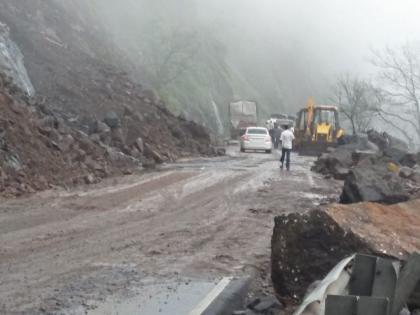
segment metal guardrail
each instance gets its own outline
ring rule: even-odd
[[[349,295],[344,296],[330,295],[326,298],[325,315],[398,315],[401,310],[407,302],[420,280],[420,254],[413,254],[401,269],[400,262],[391,259],[367,255],[358,254],[355,258],[349,285]]]

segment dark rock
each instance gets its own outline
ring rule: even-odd
[[[412,176],[410,178],[412,181],[418,184],[420,184],[420,169],[414,169]]]
[[[367,158],[371,158],[377,156],[379,156],[378,151],[374,150],[356,150],[352,153],[352,157],[353,165],[356,165],[361,161]]]
[[[135,116],[135,110],[134,112],[133,108],[126,104],[123,105],[124,112],[123,116]]]
[[[407,179],[409,179],[412,175],[413,177],[414,171],[412,168],[408,167],[401,167],[399,173],[400,177]]]
[[[112,129],[121,127],[121,121],[117,113],[113,111],[111,111],[107,113],[104,119],[104,123],[110,128]]]
[[[368,137],[369,141],[370,141],[378,145],[379,149],[383,151],[388,148],[389,148],[405,152],[409,151],[408,145],[403,141],[390,135],[386,132],[380,133],[372,129],[367,132]]]
[[[287,303],[289,299],[298,300],[303,298],[306,293],[306,288],[315,281],[323,278],[335,265],[339,261],[345,257],[356,252],[368,252],[368,248],[362,239],[358,238],[352,233],[346,233],[327,213],[320,211],[313,211],[306,215],[295,214],[283,215],[275,218],[275,225],[271,243],[272,247],[271,260],[272,280],[276,293]]]
[[[372,129],[367,132],[369,140],[370,141],[376,144],[382,150],[384,150],[389,145],[389,141],[390,141],[386,133],[380,133],[375,130]]]
[[[320,173],[324,175],[332,175],[336,179],[343,180],[348,174],[349,170],[353,163],[352,158],[352,152],[349,150],[334,150],[333,152],[327,153],[322,154],[314,164],[312,168],[313,171]]]
[[[144,147],[144,153],[146,157],[151,158],[157,163],[162,163],[166,161],[167,159],[164,158],[158,151],[153,148],[149,144],[145,144]]]
[[[403,166],[405,166],[411,168],[416,167],[414,166],[420,162],[420,153],[415,154],[411,153],[406,153],[399,161],[399,163]]]
[[[108,133],[112,130],[111,129],[106,123],[100,121],[96,121],[95,124],[95,128],[94,133],[105,134],[103,133]]]
[[[405,159],[407,155],[407,151],[402,150],[398,148],[387,148],[383,150],[383,154],[384,156],[389,158],[394,162],[399,164]]]
[[[377,154],[378,150],[377,146],[372,143],[365,137],[356,137],[348,144],[339,146],[335,149],[330,149],[329,152],[322,154],[314,164],[312,168],[313,171],[326,175],[330,175],[339,180],[344,180],[347,176],[351,168],[357,164],[361,160],[367,157]]]
[[[221,147],[217,148],[217,152],[216,152],[218,156],[225,156],[226,154],[226,148],[219,148]]]
[[[146,169],[152,169],[156,168],[156,161],[154,159],[148,158],[147,158],[143,156],[140,160],[142,164],[142,166]]]
[[[136,141],[135,143],[139,152],[143,153],[144,151],[144,144],[143,139],[139,137]]]
[[[91,141],[97,144],[99,144],[101,142],[101,138],[100,134],[91,134],[89,137]]]
[[[115,128],[111,129],[111,134],[112,144],[116,147],[122,149],[125,145],[125,139],[123,131],[121,128]]]
[[[258,296],[257,298],[255,298],[251,301],[248,303],[247,308],[252,309],[261,302],[261,300]]]
[[[57,129],[58,127],[58,123],[57,119],[53,116],[46,116],[40,119],[40,125],[45,128],[52,128]]]
[[[376,202],[388,204],[393,204],[409,200],[410,196],[404,189],[404,186],[401,178],[396,174],[389,170],[390,160],[374,158],[367,159],[357,165],[357,167],[351,170],[345,181],[343,191],[340,200],[343,204],[354,203],[366,201]]]
[[[86,175],[84,179],[86,184],[91,184],[95,183],[95,177],[91,174],[87,174],[89,175]]]
[[[386,132],[380,133],[374,130],[369,130],[367,134],[368,134],[368,139],[372,142],[378,145],[378,146],[383,153],[383,155],[389,158],[393,161],[400,164],[403,160],[405,166],[410,166],[411,162],[409,160],[409,156],[406,155],[409,150],[408,145],[403,141],[388,134]]]
[[[68,152],[71,148],[72,146],[75,142],[75,140],[72,135],[69,134],[62,137],[60,142],[59,144],[61,151],[66,152]]]
[[[273,296],[269,296],[261,299],[259,303],[252,308],[255,311],[261,314],[267,314],[269,311],[280,310],[284,308],[282,304],[280,304],[278,300]]]

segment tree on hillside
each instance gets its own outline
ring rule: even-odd
[[[388,48],[381,52],[375,52],[372,62],[379,70],[380,74],[380,95],[382,106],[378,107],[377,113],[382,120],[387,123],[398,129],[411,144],[419,145],[420,141],[420,49],[413,46],[407,45],[397,50]]]
[[[145,66],[149,73],[154,88],[158,91],[174,81],[183,74],[192,68],[194,63],[194,59],[200,48],[200,42],[195,31],[186,29],[181,27],[166,26],[162,23],[155,23],[153,32],[144,38],[143,48],[141,54]]]
[[[375,89],[371,84],[356,77],[354,77],[349,74],[345,74],[338,77],[333,89],[333,95],[332,100],[334,103],[339,105],[339,110],[349,122],[351,124],[353,135],[357,134],[361,132],[365,132],[371,128],[372,121],[376,113],[378,106],[377,100],[378,100]]]

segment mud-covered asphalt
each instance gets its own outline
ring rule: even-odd
[[[68,192],[55,190],[16,200],[1,200],[0,211],[0,314],[58,314],[66,309],[68,313],[82,314],[110,296],[127,294],[153,281],[183,281],[187,278],[211,280],[221,276],[257,274],[262,287],[269,288],[269,270],[270,242],[274,215],[285,212],[301,212],[337,196],[337,185],[310,172],[311,158],[293,156],[292,172],[280,172],[277,154],[252,153],[240,154],[236,147],[229,149],[227,157],[187,161],[165,166],[156,172],[111,179],[100,184]]]

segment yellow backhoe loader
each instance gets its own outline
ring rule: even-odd
[[[306,108],[299,111],[297,118],[295,130],[295,138],[296,136],[295,147],[300,155],[316,156],[326,151],[328,147],[334,147],[342,141],[344,135],[344,131],[340,126],[338,109],[336,106],[322,105],[316,105],[311,97],[308,101]]]

